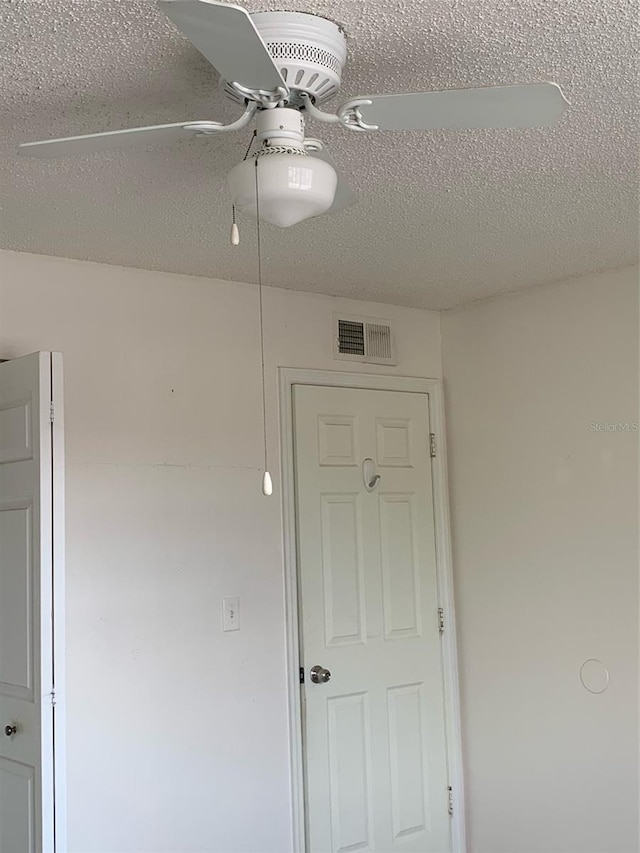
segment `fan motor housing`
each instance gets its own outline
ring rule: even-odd
[[[292,12],[258,12],[250,16],[291,92],[288,101],[294,107],[301,106],[300,92],[310,94],[316,104],[326,101],[335,95],[340,87],[341,77],[347,54],[346,38],[342,29],[331,21],[311,14]],[[238,103],[244,103],[244,98],[233,89],[226,80],[222,84],[226,96]]]

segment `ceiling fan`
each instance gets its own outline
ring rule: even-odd
[[[559,85],[549,82],[434,92],[373,95],[352,99],[339,106],[334,114],[319,107],[338,92],[347,51],[345,34],[339,26],[324,18],[305,13],[283,12],[249,13],[241,7],[216,0],[159,0],[159,7],[219,72],[226,95],[245,107],[240,119],[227,125],[212,121],[191,121],[26,143],[18,147],[21,154],[39,157],[81,155],[124,146],[143,145],[192,136],[206,136],[243,129],[256,121],[257,155],[233,168],[226,181],[236,208],[284,228],[319,214],[337,212],[356,201],[323,142],[305,137],[305,118],[336,124],[350,131],[363,132],[474,128],[523,128],[553,125],[568,106]]]

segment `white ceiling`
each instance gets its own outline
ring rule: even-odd
[[[558,127],[549,130],[358,134],[315,123],[310,130],[328,143],[361,202],[352,209],[284,230],[265,225],[263,232],[265,282],[286,287],[429,308],[443,308],[493,294],[634,263],[638,252],[638,165],[640,16],[633,0],[252,0],[247,9],[291,9],[323,14],[346,27],[349,55],[338,103],[357,95],[547,80],[558,81],[572,105]],[[245,224],[239,249],[229,246],[230,208],[223,188],[225,175],[244,155],[250,131],[152,148],[49,161],[19,158],[13,153],[18,142],[133,126],[202,119],[230,120],[239,110],[218,93],[216,73],[149,0],[0,0],[0,39],[5,47],[0,79],[3,101],[0,187],[3,194],[1,245],[5,248],[241,281],[256,281],[254,224]]]

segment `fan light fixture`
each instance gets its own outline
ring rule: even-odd
[[[256,136],[261,145],[254,159],[246,159],[232,169],[227,178],[227,185],[234,207],[241,212],[256,216],[256,183],[258,183],[261,219],[284,228],[327,212],[333,206],[338,180],[336,169],[329,160],[310,154],[305,146],[304,119],[298,110],[284,108],[274,108],[258,114]]]
[[[289,227],[312,217],[326,213],[334,202],[337,184],[337,174],[332,165],[311,155],[300,156],[300,153],[275,153],[258,157],[257,167],[260,201],[260,216],[262,220],[283,228]],[[228,176],[227,182],[233,205],[241,212],[256,217],[256,164],[251,158],[235,166]]]

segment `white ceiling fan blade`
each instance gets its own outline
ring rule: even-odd
[[[359,107],[362,118],[366,124],[377,125],[380,130],[417,130],[483,128],[521,128],[550,126],[557,122],[568,105],[559,86],[553,83],[528,84],[408,94],[364,96],[373,103]]]
[[[19,153],[27,156],[45,158],[84,155],[111,149],[168,142],[206,131],[209,125],[212,130],[221,126],[213,122],[182,122],[170,124],[113,131],[26,143],[19,146]]]
[[[322,160],[330,164],[335,169],[337,176],[337,186],[333,204],[325,214],[332,214],[344,209],[356,203],[358,199],[348,185],[335,161],[327,149],[324,143],[318,143],[314,140],[306,140],[309,144],[309,155]]]
[[[244,88],[274,91],[280,87],[288,89],[263,40],[246,10],[238,6],[209,0],[159,0],[158,5],[171,20],[214,67],[227,82],[241,84]]]

